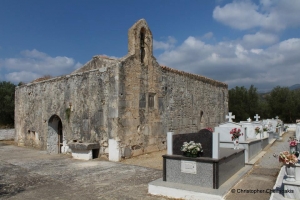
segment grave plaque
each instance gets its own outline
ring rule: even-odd
[[[181,161],[181,172],[184,173],[197,174],[196,169],[196,162],[194,161]]]

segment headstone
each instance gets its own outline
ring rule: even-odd
[[[232,112],[229,112],[229,115],[226,115],[226,119],[228,119],[228,122],[233,122],[232,119],[235,119],[235,115],[232,115]]]
[[[300,140],[300,124],[299,122],[296,126],[296,134],[295,132],[296,136],[296,140],[297,138],[299,142]]]
[[[241,133],[243,133],[239,138],[239,142],[246,141],[246,135],[245,128],[240,125],[236,123],[232,123],[228,122],[228,123],[221,124],[217,127],[215,127],[215,132],[220,134],[220,141],[223,142],[227,142],[232,141],[230,132],[233,128],[237,128],[241,130]]]
[[[203,151],[201,157],[207,157],[212,158],[213,154],[213,133],[206,129],[202,129],[197,133],[192,133],[174,134],[173,137],[173,155],[183,155],[183,153],[181,150],[181,148],[184,142],[188,142],[193,141],[196,143],[201,143]]]

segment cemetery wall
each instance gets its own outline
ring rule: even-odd
[[[51,116],[56,115],[61,119],[63,128],[64,140],[67,142],[74,140],[89,142],[97,142],[103,140],[107,140],[109,132],[112,134],[117,132],[117,127],[115,124],[117,116],[118,84],[117,80],[118,74],[118,68],[119,62],[110,62],[110,67],[102,65],[104,59],[94,59],[87,64],[97,65],[100,69],[82,72],[55,78],[48,80],[29,84],[17,87],[15,93],[15,118],[16,142],[21,146],[30,146],[41,149],[46,149],[51,141],[47,140],[48,126],[48,122]],[[67,110],[70,110],[69,118]]]

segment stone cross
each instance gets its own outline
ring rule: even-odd
[[[274,118],[278,119],[280,117],[277,116]]]
[[[259,117],[257,113],[256,116],[253,117],[256,119],[257,122],[258,120],[260,117],[260,115]]]
[[[232,115],[232,112],[229,112],[229,115],[226,115],[226,119],[228,119],[228,122],[233,122],[232,119],[235,119],[235,115]]]
[[[250,117],[246,120],[249,122],[251,122],[251,118]]]

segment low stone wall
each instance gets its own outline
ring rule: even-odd
[[[0,129],[0,141],[3,140],[14,140],[15,136],[15,129]]]

